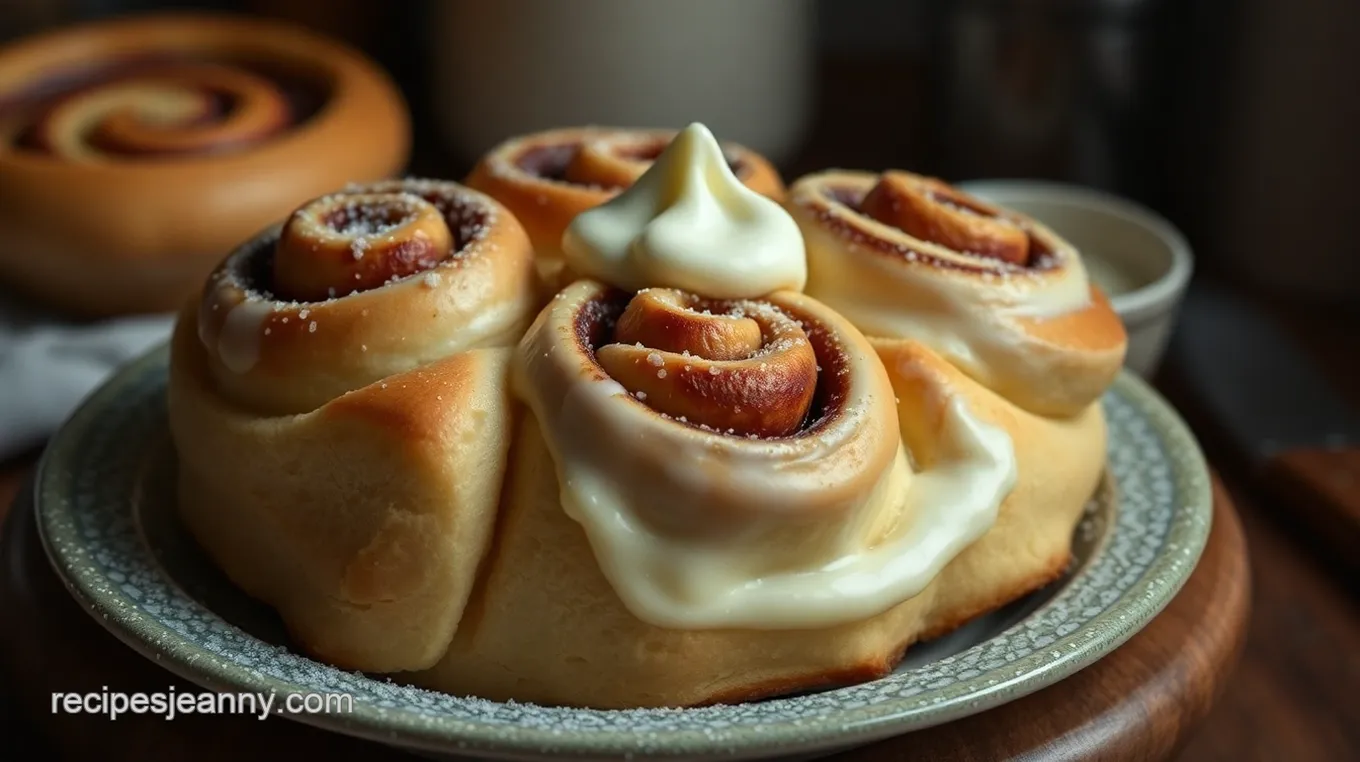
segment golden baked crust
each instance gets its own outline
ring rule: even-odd
[[[441,656],[457,626],[494,528],[515,412],[508,391],[509,348],[532,316],[534,275],[528,241],[514,219],[491,199],[450,183],[408,181],[352,189],[360,209],[370,209],[375,197],[390,196],[405,204],[432,198],[457,230],[458,249],[428,271],[437,282],[417,273],[390,284],[317,303],[272,303],[264,289],[277,287],[263,268],[278,231],[251,242],[227,259],[220,273],[179,315],[171,348],[168,418],[179,461],[179,511],[191,533],[238,586],[279,611],[292,634],[308,653],[349,669],[392,671],[427,668]],[[365,257],[399,254],[401,225],[378,232]],[[226,329],[252,341],[253,362],[243,363],[241,349],[223,352],[222,335]],[[234,325],[231,315],[244,306],[247,322]]]
[[[1125,329],[1102,291],[1087,279],[1078,251],[1041,223],[968,196],[932,178],[891,171],[884,174],[831,170],[802,177],[792,185],[786,205],[803,230],[810,265],[806,292],[840,310],[870,337],[917,338],[1017,405],[1042,415],[1067,416],[1079,412],[1100,398],[1122,366],[1127,340]],[[1026,249],[1016,253],[1008,233],[1019,233]]]
[[[245,592],[275,608],[304,652],[346,669],[391,671],[426,668],[441,656],[460,618],[482,556],[491,541],[513,412],[505,388],[509,349],[472,350],[366,386],[304,414],[273,417],[247,412],[216,393],[203,348],[193,333],[194,308],[182,315],[174,337],[169,393],[170,424],[179,459],[179,511],[188,528],[220,568]]]
[[[169,14],[98,22],[29,38],[0,50],[0,187],[0,277],[25,293],[72,312],[98,315],[174,310],[197,289],[223,252],[281,218],[300,202],[350,182],[372,181],[395,174],[407,162],[409,125],[405,102],[391,80],[361,53],[306,30],[268,21],[194,14]],[[195,111],[222,88],[247,107],[224,117]],[[110,103],[155,108],[170,124],[140,121]],[[67,88],[54,100],[37,92],[56,81]],[[73,72],[91,72],[77,90],[67,82]]]

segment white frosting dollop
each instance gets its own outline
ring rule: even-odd
[[[631,290],[658,287],[681,288],[710,298],[729,299],[756,298],[781,289],[802,290],[808,274],[803,238],[795,221],[778,203],[746,187],[733,173],[717,140],[706,127],[696,122],[679,133],[655,162],[629,189],[602,205],[577,215],[564,234],[562,246],[566,264],[577,274]]]

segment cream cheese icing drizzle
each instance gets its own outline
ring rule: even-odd
[[[562,509],[584,529],[601,570],[624,605],[643,622],[674,629],[801,629],[833,626],[874,616],[920,593],[950,560],[989,530],[1017,478],[1015,450],[1007,432],[979,418],[959,395],[930,386],[941,407],[937,441],[928,467],[916,471],[903,443],[887,372],[869,344],[844,320],[809,298],[783,291],[768,297],[802,322],[830,327],[816,349],[823,373],[846,379],[843,396],[827,420],[796,436],[764,439],[727,435],[659,415],[617,381],[600,372],[577,321],[605,292],[603,285],[581,280],[554,300],[521,344],[514,387],[531,408],[556,467]]]
[[[1058,252],[1064,263],[1059,269],[1039,275],[1001,271],[960,277],[910,262],[873,263],[858,267],[840,262],[822,262],[817,256],[811,261],[816,280],[813,295],[836,307],[868,335],[912,339],[930,346],[981,383],[993,388],[1004,387],[1006,378],[1015,375],[1016,367],[1042,365],[1048,358],[1042,354],[1024,352],[1023,344],[1031,340],[1013,327],[1012,321],[1019,318],[1051,318],[1083,309],[1091,303],[1089,281],[1079,258],[1074,253]],[[920,247],[930,253],[939,246],[921,242]]]
[[[210,351],[215,353],[217,358],[228,371],[235,374],[247,374],[258,364],[260,355],[261,333],[271,315],[279,309],[279,303],[249,295],[238,303],[226,308],[226,317],[214,337],[208,315],[200,314],[197,325],[197,332],[201,343]],[[213,311],[220,309],[222,305],[214,302]]]
[[[722,299],[755,298],[780,289],[802,290],[806,280],[806,260],[802,236],[794,220],[774,201],[746,187],[732,172],[716,139],[705,126],[695,123],[680,132],[648,170],[632,186],[608,202],[577,216],[563,235],[562,248],[566,264],[579,275],[633,290],[651,287],[675,287]]]
[[[1104,387],[1093,383],[1076,392],[1072,380],[1073,353],[1053,346],[1027,329],[1026,321],[1041,322],[1078,313],[1093,306],[1092,284],[1078,250],[1048,228],[1035,220],[1023,221],[1031,236],[1044,244],[1047,261],[1044,267],[1024,267],[953,249],[916,237],[864,215],[839,200],[830,189],[848,188],[861,193],[872,187],[876,176],[858,172],[830,172],[801,180],[791,191],[790,204],[806,235],[809,266],[807,293],[838,310],[868,336],[912,340],[925,344],[974,379],[1027,410],[1043,415],[1067,415],[1090,404]]]
[[[833,626],[874,616],[920,593],[956,555],[989,530],[1016,480],[1015,457],[1009,435],[973,415],[962,400],[954,399],[946,410],[942,446],[951,454],[921,473],[912,473],[902,448],[856,516],[828,518],[826,527],[800,527],[804,546],[822,550],[802,556],[745,543],[744,539],[784,535],[790,523],[804,524],[805,518],[773,512],[743,527],[734,537],[718,538],[658,530],[635,510],[648,496],[621,486],[611,471],[573,451],[558,450],[564,511],[585,528],[603,573],[626,606],[639,618],[659,626],[682,629],[715,628],[792,629]],[[609,405],[602,399],[626,392],[609,380],[581,383],[566,404],[561,425],[564,430],[586,421],[579,406]],[[772,492],[780,471],[738,461],[727,465],[725,476],[749,488],[752,495]],[[702,451],[676,451],[675,469],[701,474]],[[890,535],[874,540],[884,523],[895,524]],[[806,543],[807,535],[823,535],[826,542]]]

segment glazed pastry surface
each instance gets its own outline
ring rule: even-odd
[[[1128,337],[1104,294],[1089,279],[1078,251],[1040,222],[987,204],[934,179],[899,171],[877,174],[833,170],[803,177],[792,187],[787,205],[802,229],[807,243],[809,277],[806,291],[841,312],[870,337],[918,341],[1019,406],[1041,415],[1070,416],[1095,403],[1121,368]]]

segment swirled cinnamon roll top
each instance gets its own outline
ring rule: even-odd
[[[792,436],[807,422],[818,385],[818,361],[804,326],[785,312],[763,301],[713,302],[677,290],[649,290],[638,293],[619,316],[611,342],[595,349],[596,360],[606,373],[654,411],[680,421],[693,422],[725,434],[762,438]]]
[[[15,148],[66,161],[89,161],[219,154],[242,149],[276,137],[308,116],[293,105],[276,80],[248,68],[207,61],[171,61],[127,66],[53,99],[12,137]]]
[[[998,208],[962,193],[940,180],[898,171],[886,171],[859,203],[860,213],[918,239],[932,242],[951,250],[1020,266],[1048,267],[1055,263],[1049,256],[1050,244],[1043,232],[1030,229],[1020,220],[1011,218]]]
[[[86,313],[169,310],[189,296],[224,252],[308,199],[349,182],[368,182],[393,175],[406,160],[410,129],[403,99],[384,73],[356,51],[305,30],[273,22],[198,14],[175,14],[102,21],[25,39],[0,49],[0,184],[7,190],[0,202],[0,275],[39,296]]]
[[[520,224],[494,200],[451,182],[407,180],[355,186],[309,201],[284,222],[235,250],[210,277],[197,311],[200,340],[209,356],[214,379],[231,399],[263,414],[306,412],[342,394],[385,377],[475,347],[512,345],[532,318],[536,298],[531,248]]]
[[[602,572],[634,616],[657,626],[681,629],[739,627],[773,629],[823,626],[862,619],[918,593],[961,544],[983,532],[1013,480],[1010,441],[1000,432],[984,433],[988,455],[999,458],[974,480],[986,494],[952,506],[963,519],[914,524],[913,475],[898,427],[893,389],[885,370],[866,339],[832,310],[801,294],[784,290],[759,299],[719,301],[668,288],[626,292],[583,279],[568,287],[541,313],[521,343],[513,376],[516,393],[527,403],[556,465],[563,511],[585,529]],[[919,494],[930,503],[933,487]]]
[[[1096,401],[1121,368],[1127,339],[1122,323],[1099,288],[1089,281],[1079,252],[1041,222],[968,195],[939,180],[899,170],[877,174],[833,170],[803,177],[792,186],[787,204],[807,240],[809,276],[806,292],[839,310],[872,338],[919,340],[987,386],[1028,410],[1045,415],[1072,415]]]
[[[506,205],[524,225],[537,252],[542,256],[558,257],[563,233],[575,215],[610,200],[644,173],[677,135],[675,130],[650,130],[596,127],[558,129],[517,137],[500,144],[485,155],[465,182],[471,187],[484,191]],[[784,197],[785,187],[778,173],[768,160],[747,148],[729,143],[723,147],[732,172],[749,188],[779,201]]]
[[[744,580],[768,575],[771,589],[798,583],[774,581],[806,566],[829,561],[863,538],[846,532],[877,536],[879,521],[894,522],[902,494],[879,486],[907,478],[890,384],[866,340],[823,306],[789,290],[748,301],[712,302],[675,290],[620,291],[591,280],[579,280],[552,301],[525,335],[514,371],[514,387],[533,412],[557,466],[564,510],[589,534],[602,570],[637,616],[666,627],[725,626],[738,620],[767,628],[797,617],[798,591],[743,593]]]

